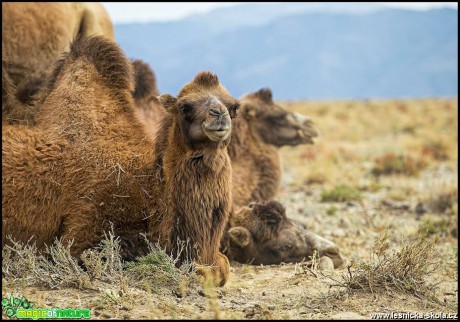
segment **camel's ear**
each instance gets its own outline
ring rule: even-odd
[[[213,72],[202,71],[197,74],[194,79],[194,82],[198,84],[207,87],[219,86],[219,80],[216,74],[212,73]]]
[[[264,102],[271,103],[273,102],[272,97],[272,92],[270,88],[263,88],[256,92],[256,95],[264,101]]]
[[[135,73],[135,82],[134,99],[138,100],[149,97],[159,95],[159,92],[157,86],[156,78],[154,73],[151,67],[146,63],[138,59],[132,60]]]
[[[246,103],[247,104],[244,104],[240,110],[240,114],[241,114],[247,119],[254,118],[257,114],[257,109],[254,105]]]
[[[251,234],[246,228],[242,227],[232,227],[228,232],[229,235],[232,241],[237,245],[242,248],[246,247],[247,246],[251,243],[252,238]]]
[[[254,210],[255,215],[263,221],[265,227],[274,232],[286,218],[286,214],[284,206],[280,202],[273,201],[262,205],[261,205]]]
[[[167,111],[173,111],[177,103],[177,98],[169,94],[163,94],[159,96],[157,96],[157,98],[159,101]]]

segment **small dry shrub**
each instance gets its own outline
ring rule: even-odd
[[[419,232],[424,233],[428,235],[434,235],[443,238],[447,237],[451,237],[458,238],[458,224],[456,216],[455,217],[453,214],[446,217],[432,216],[425,216],[422,222],[419,227]]]
[[[390,244],[388,240],[388,233],[382,237],[377,239],[371,250],[369,261],[356,261],[351,263],[347,268],[347,273],[344,274],[336,286],[344,287],[351,293],[356,290],[362,290],[373,293],[379,291],[385,291],[389,292],[394,291],[412,294],[419,297],[424,296],[429,297],[433,295],[433,285],[428,285],[426,277],[435,271],[437,265],[435,258],[434,246],[436,241],[432,239],[427,239],[424,235],[419,235],[414,241],[408,242],[403,242],[399,250],[390,252]]]
[[[371,171],[372,174],[376,176],[396,174],[401,174],[411,176],[418,174],[422,170],[428,165],[425,160],[421,158],[416,158],[408,155],[396,154],[391,152],[383,155],[379,157],[374,160],[375,164]]]
[[[315,184],[323,184],[328,181],[327,177],[324,174],[320,173],[311,173],[313,174],[309,174],[304,182],[304,184],[308,185]]]
[[[5,278],[11,278],[24,281],[28,284],[36,284],[48,287],[52,289],[60,287],[70,287],[83,288],[92,287],[92,282],[95,278],[109,282],[119,282],[122,277],[123,270],[119,248],[120,250],[118,239],[110,232],[95,248],[84,251],[81,257],[84,267],[80,266],[77,259],[70,254],[71,242],[65,243],[61,240],[55,239],[53,245],[47,246],[44,251],[39,252],[35,244],[17,242],[10,238],[11,245],[6,245],[2,250],[2,271]]]
[[[81,258],[84,266],[91,279],[92,280],[97,279],[108,282],[113,282],[122,279],[123,275],[123,262],[121,256],[119,239],[111,232],[108,235],[104,232],[104,237],[101,241],[98,246],[86,250],[82,253]]]
[[[2,250],[2,273],[5,278],[11,278],[14,280],[20,280],[28,284],[37,284],[46,286],[52,289],[62,286],[68,286],[81,288],[89,279],[89,277],[78,264],[75,258],[70,255],[70,249],[71,243],[64,245],[61,240],[56,239],[53,245],[46,248],[43,253],[39,253],[35,244],[22,243],[14,240],[8,237],[12,245],[6,245]]]
[[[429,156],[436,160],[441,161],[448,160],[449,158],[449,148],[448,144],[443,141],[439,140],[430,140],[422,146],[422,150],[421,151],[423,156]]]
[[[126,263],[126,273],[129,279],[134,282],[135,286],[150,292],[154,292],[158,293],[163,287],[173,287],[177,292],[179,296],[183,296],[187,287],[190,273],[194,271],[194,263],[190,260],[185,260],[179,267],[178,263],[181,252],[175,257],[166,253],[158,244],[154,244],[147,240],[149,249],[149,253],[145,256],[137,258],[137,262],[132,262]],[[185,246],[186,242],[182,243],[182,251],[188,248]]]
[[[439,190],[435,195],[429,198],[428,203],[430,210],[436,213],[444,213],[448,211],[451,211],[458,202],[458,187],[444,187]]]
[[[362,199],[361,192],[357,189],[353,187],[346,185],[338,185],[330,190],[323,190],[321,194],[321,202],[342,202],[352,200],[359,201]]]

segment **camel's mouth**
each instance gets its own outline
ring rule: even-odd
[[[303,235],[307,244],[313,249],[318,251],[320,257],[329,257],[333,262],[335,268],[339,267],[344,263],[344,259],[337,245],[331,241],[307,230]]]
[[[296,124],[301,124],[300,127],[297,132],[297,136],[299,140],[303,143],[310,144],[314,144],[313,138],[314,138],[318,137],[319,133],[317,129],[316,129],[312,120],[308,117],[302,115],[298,113],[294,114],[296,120],[298,123]]]
[[[213,124],[209,124],[205,123],[203,123],[203,128],[204,132],[208,138],[212,141],[219,141],[224,140],[229,137],[229,136],[231,132],[231,126],[218,124],[217,126]]]

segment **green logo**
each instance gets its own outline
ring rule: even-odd
[[[15,317],[19,319],[32,319],[34,320],[51,318],[49,319],[89,319],[91,315],[91,309],[77,309],[71,308],[63,309],[57,308],[45,309],[40,307],[35,309],[32,308],[34,303],[28,301],[24,296],[20,299],[18,298],[14,298],[12,294],[9,299],[7,298],[2,298],[2,311],[10,318]]]

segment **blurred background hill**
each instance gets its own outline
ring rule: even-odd
[[[421,11],[389,8],[378,4],[330,3],[268,3],[262,4],[245,4],[215,9],[205,14],[195,14],[176,21],[115,24],[116,38],[129,57],[142,59],[150,64],[157,75],[160,91],[174,94],[200,70],[213,70],[232,94],[236,96],[267,86],[272,88],[275,98],[284,100],[319,99],[434,97],[453,97],[458,95],[458,10],[454,8],[442,8]]]

